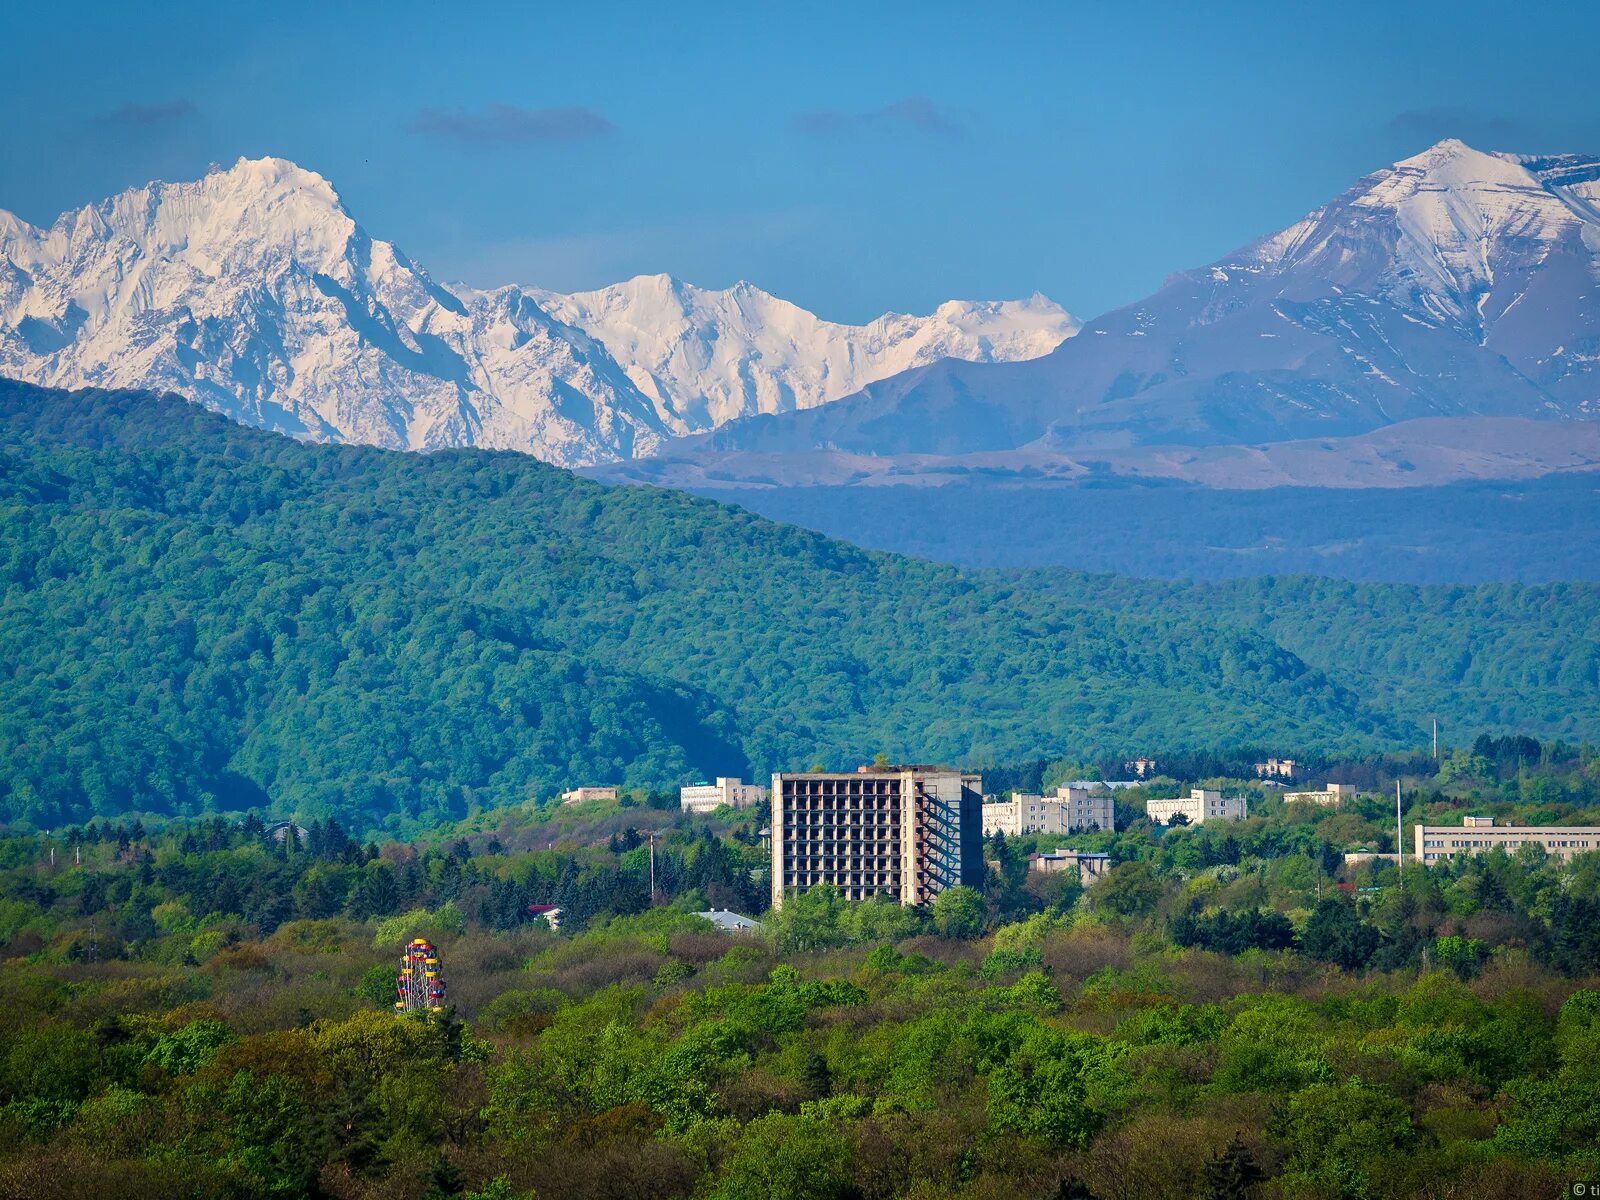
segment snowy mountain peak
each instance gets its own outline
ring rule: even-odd
[[[1573,155],[1540,158],[1479,151],[1454,138],[1365,177],[1339,198],[1286,229],[1242,250],[1239,257],[1217,265],[1247,272],[1267,271],[1293,288],[1316,289],[1328,281],[1344,289],[1382,295],[1424,319],[1448,323],[1470,337],[1486,338],[1485,315],[1497,309],[1489,294],[1506,291],[1508,279],[1537,265],[1559,247],[1600,249],[1600,185],[1594,159]]]
[[[679,433],[700,432],[744,416],[812,408],[849,394],[890,375],[946,357],[978,361],[1011,361],[1045,355],[1078,330],[1078,322],[1059,306],[1040,296],[1013,302],[946,302],[928,317],[888,313],[862,326],[831,322],[742,280],[721,291],[705,289],[664,276],[643,276],[603,289],[569,295],[536,292],[539,301],[561,321],[584,330],[609,350],[642,393],[651,398],[664,425]]]
[[[671,435],[705,430],[733,417],[819,404],[896,371],[948,353],[983,360],[1044,353],[1077,327],[1065,313],[977,306],[952,319],[887,317],[864,327],[833,325],[744,281],[723,292],[708,291],[665,275],[643,276],[601,291],[568,297],[521,288],[445,289],[391,244],[367,236],[327,179],[284,158],[245,159],[189,182],[152,183],[67,213],[45,230],[0,212],[0,374],[47,385],[163,388],[178,391],[243,421],[299,435],[412,449],[473,445],[524,450],[565,466],[643,455]]]
[[[672,480],[680,462],[722,481],[743,477],[770,482],[809,478],[817,453],[897,456],[1125,451],[1129,446],[1249,445],[1297,439],[1348,437],[1414,419],[1446,417],[1600,418],[1600,160],[1576,155],[1532,157],[1485,153],[1452,139],[1368,175],[1307,217],[1210,265],[1177,273],[1151,296],[1097,318],[1047,357],[1003,370],[948,361],[814,411],[732,426],[668,452],[658,480]]]

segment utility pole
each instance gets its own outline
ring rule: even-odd
[[[648,831],[649,845],[650,887],[650,904],[652,908],[656,902],[656,879],[654,845],[657,834],[655,830]]]
[[[1396,811],[1397,845],[1397,870],[1403,886],[1403,826],[1401,792],[1401,782],[1397,777],[1396,784]]]
[[[1438,731],[1438,722],[1436,716],[1432,720],[1432,755],[1436,766],[1439,760]]]

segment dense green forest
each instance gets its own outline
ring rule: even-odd
[[[453,452],[422,456],[302,443],[244,428],[179,401],[128,393],[60,393],[0,382],[0,679],[0,817],[48,828],[105,816],[260,812],[340,821],[356,832],[416,830],[588,781],[660,786],[706,777],[891,757],[982,764],[1066,755],[1255,746],[1288,752],[1417,745],[1427,716],[1586,737],[1600,730],[1594,588],[1352,589],[1285,580],[1273,594],[1135,584],[1110,578],[985,575],[853,548],[699,499],[647,488],[606,488],[513,453]]]
[[[1547,734],[1594,738],[1596,713],[1600,711],[1600,585],[1589,583],[1413,587],[1305,577],[1265,577],[1199,585],[1052,572],[1027,576],[1071,604],[1091,598],[1157,619],[1210,611],[1218,621],[1260,632],[1387,711],[1439,718],[1447,739],[1457,742],[1484,727],[1535,728]]]
[[[1264,785],[1232,781],[1254,795],[1250,819],[1162,830],[1133,815],[1117,833],[989,841],[986,888],[948,891],[928,910],[843,902],[827,888],[794,897],[754,935],[722,935],[694,913],[710,905],[759,913],[766,866],[756,810],[685,817],[664,793],[626,803],[484,812],[418,842],[362,841],[331,820],[274,831],[255,818],[110,821],[0,838],[0,1197],[115,1197],[541,1200],[1369,1200],[1549,1196],[1600,1171],[1600,853],[1563,865],[1531,847],[1423,868],[1343,864],[1339,851],[1392,836],[1393,802],[1384,788],[1336,810],[1289,804]],[[1458,821],[1467,810],[1516,821],[1589,819],[1600,802],[1600,761],[1589,749],[1485,736],[1430,774],[1404,778],[1405,820]],[[439,946],[450,1007],[430,1022],[391,1013],[399,946],[416,935]],[[1063,841],[1109,853],[1113,868],[1086,890],[1075,877],[1029,871],[1029,852]],[[1180,785],[1165,779],[1122,798],[1125,814]],[[559,932],[527,911],[560,903]],[[654,835],[656,892],[650,893],[647,839]]]

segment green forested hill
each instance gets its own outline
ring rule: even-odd
[[[1160,621],[1206,612],[1219,621],[1260,632],[1382,708],[1424,724],[1436,715],[1449,741],[1463,745],[1484,729],[1538,728],[1544,735],[1593,740],[1600,732],[1600,586],[1594,583],[1446,585],[1421,586],[1363,583],[1312,577],[1263,577],[1196,585],[1043,571],[1027,578],[1070,604],[1096,600]]]
[[[1039,580],[988,576],[857,549],[686,495],[641,488],[606,488],[514,453],[452,452],[423,456],[300,443],[240,427],[179,401],[126,393],[60,393],[0,382],[0,816],[49,824],[121,811],[176,812],[256,807],[399,829],[588,782],[653,783],[889,755],[981,763],[1076,751],[1262,744],[1302,749],[1411,741],[1428,705],[1409,703],[1374,646],[1325,673],[1252,629],[1245,599],[1185,598],[1081,578],[1068,596]],[[1538,668],[1506,665],[1524,692],[1496,694],[1497,712],[1539,703],[1532,717],[1507,717],[1538,733],[1541,719],[1584,733],[1575,715],[1546,711]],[[1469,638],[1500,627],[1508,593],[1495,588],[1461,613]],[[1525,653],[1562,620],[1547,606],[1505,654]],[[1573,591],[1573,601],[1594,608],[1593,592]]]

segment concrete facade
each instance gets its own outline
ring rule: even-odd
[[[1049,873],[1073,870],[1078,872],[1082,885],[1086,887],[1110,870],[1110,856],[1103,853],[1088,853],[1065,849],[1030,856],[1030,870]]]
[[[1267,779],[1280,778],[1285,779],[1292,778],[1296,771],[1297,765],[1296,761],[1291,759],[1269,758],[1266,762],[1254,764],[1254,768],[1257,775]]]
[[[1299,802],[1316,804],[1326,806],[1337,806],[1345,801],[1354,799],[1357,794],[1356,786],[1348,784],[1328,783],[1323,789],[1292,792],[1285,792],[1283,798],[1286,803]]]
[[[1479,854],[1500,847],[1513,854],[1523,845],[1539,845],[1549,854],[1566,861],[1578,855],[1600,850],[1600,826],[1496,826],[1489,817],[1468,817],[1462,826],[1431,826],[1419,825],[1414,827],[1414,848],[1416,860],[1428,866],[1458,854]]]
[[[724,805],[737,809],[752,808],[765,803],[769,796],[768,789],[757,784],[746,784],[738,777],[717,777],[715,783],[686,786],[680,789],[681,811],[698,814],[709,813]]]
[[[1146,801],[1147,816],[1156,824],[1169,825],[1174,815],[1183,814],[1190,824],[1201,824],[1208,820],[1229,819],[1243,819],[1247,814],[1247,801],[1245,797],[1223,797],[1219,790],[1191,789],[1190,797],[1161,800]]]
[[[618,797],[618,788],[614,786],[585,786],[569,790],[561,795],[561,803],[566,804],[575,804],[595,800],[604,800],[615,801]]]
[[[1114,800],[1109,792],[1067,786],[1057,788],[1055,794],[1049,797],[1022,793],[1014,794],[1012,800],[984,803],[982,812],[984,837],[999,832],[1009,837],[1037,834],[1063,834],[1080,830],[1110,830],[1114,828]]]
[[[981,777],[930,767],[862,768],[852,773],[777,773],[772,778],[772,905],[778,909],[787,894],[826,884],[835,885],[846,900],[858,901],[886,894],[909,906],[928,903],[942,890],[959,885],[982,886]]]

